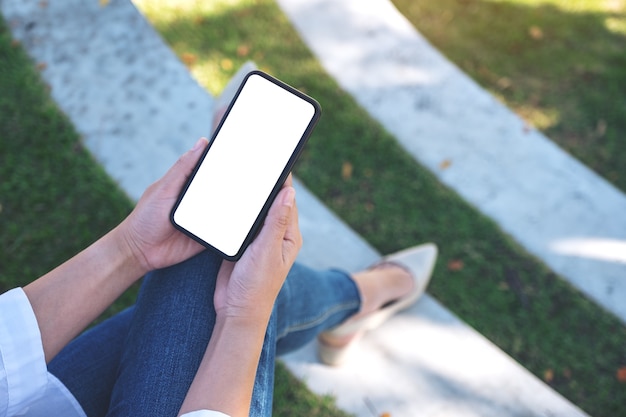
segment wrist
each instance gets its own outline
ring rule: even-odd
[[[216,323],[224,325],[220,328],[228,327],[247,328],[260,328],[264,331],[269,321],[272,311],[271,309],[267,309],[258,306],[253,309],[248,308],[228,307],[221,308],[216,310]]]
[[[232,416],[240,416],[249,415],[250,403],[256,374],[258,367],[268,322],[261,319],[218,314],[208,347],[180,411],[179,415],[195,410],[203,409],[218,410]]]
[[[140,278],[150,271],[147,260],[140,248],[140,246],[132,236],[131,226],[126,218],[123,222],[110,232],[113,237],[113,241],[116,242],[120,255],[124,260],[125,265],[136,272],[133,274]]]
[[[119,230],[114,229],[75,256],[38,279],[25,286],[24,290],[34,311],[39,327],[46,360],[48,362],[71,340],[81,332],[120,296],[125,291],[142,276],[142,270],[124,244],[120,239]]]

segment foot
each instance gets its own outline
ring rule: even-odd
[[[411,293],[415,285],[414,281],[409,271],[397,264],[390,262],[381,262],[372,268],[353,274],[352,278],[356,284],[361,297],[361,307],[358,313],[349,319],[346,323],[353,322],[374,312],[389,304],[406,296]],[[341,348],[346,346],[352,342],[357,336],[357,332],[345,335],[335,335],[328,333],[321,333],[320,338],[323,343],[336,348]]]
[[[437,256],[437,246],[431,243],[421,245],[406,249],[384,258],[382,262],[370,269],[352,275],[361,295],[361,308],[359,312],[342,324],[319,335],[319,357],[325,363],[331,365],[339,365],[344,361],[360,337],[368,331],[374,329],[398,312],[411,306],[424,292],[431,277]]]
[[[352,278],[355,282],[359,290],[361,297],[361,309],[353,318],[355,319],[373,312],[388,304],[405,296],[413,290],[415,284],[410,272],[400,265],[390,262],[381,262],[370,269],[353,274]]]

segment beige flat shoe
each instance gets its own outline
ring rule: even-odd
[[[355,320],[349,320],[335,328],[321,334],[318,338],[319,356],[322,362],[328,365],[337,366],[344,362],[349,353],[354,347],[363,334],[379,326],[396,313],[413,305],[424,292],[429,282],[436,262],[438,250],[436,245],[432,243],[428,243],[409,248],[385,257],[374,266],[384,263],[390,263],[395,264],[407,270],[411,275],[414,281],[413,290],[405,296],[384,306],[378,310]],[[353,336],[347,345],[340,347],[334,347],[324,341],[325,338],[344,338]]]

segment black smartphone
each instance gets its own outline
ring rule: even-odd
[[[228,260],[238,260],[255,236],[272,202],[282,186],[297,159],[321,114],[321,108],[315,100],[290,86],[261,71],[252,71],[246,76],[194,171],[190,177],[171,213],[171,220],[175,227]]]

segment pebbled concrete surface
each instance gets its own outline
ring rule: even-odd
[[[626,323],[626,195],[558,147],[539,132],[524,125],[523,121],[505,107],[452,64],[429,44],[395,8],[389,0],[278,0],[278,2],[327,71],[422,164],[479,210],[495,220],[501,227],[531,253],[543,261],[553,270]]]
[[[51,88],[52,97],[73,122],[88,147],[112,176],[132,198],[137,199],[149,184],[160,177],[169,167],[193,142],[193,138],[209,135],[214,101],[192,78],[188,71],[144,18],[129,1],[112,1],[107,7],[100,7],[98,1],[68,0],[46,2],[46,7],[41,6],[42,2],[29,0],[20,1],[0,0],[0,8],[14,35],[43,69],[42,75]],[[153,161],[146,165],[143,161]]]

